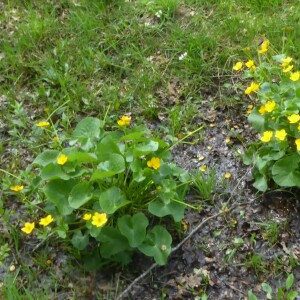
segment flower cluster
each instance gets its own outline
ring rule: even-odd
[[[17,192],[19,192],[23,190],[24,188],[24,186],[22,185],[14,185],[16,186],[12,186],[11,185],[10,190]]]
[[[150,161],[147,162],[147,166],[150,168],[152,168],[156,170],[160,168],[160,159],[157,157],[152,157]]]
[[[31,222],[26,222],[22,228],[21,229],[24,233],[29,234],[32,232],[35,227],[35,222],[29,223]],[[39,224],[45,227],[52,223],[54,220],[52,216],[53,215],[48,215],[45,217],[40,219]]]
[[[93,216],[89,213],[84,214],[83,219],[83,220],[88,221],[92,219],[92,220],[91,224],[97,227],[101,227],[104,226],[107,221],[108,221],[106,213],[101,213],[95,212]]]
[[[244,70],[244,77],[251,80],[244,93],[251,96],[255,93],[251,100],[251,104],[247,106],[247,111],[249,121],[259,133],[259,143],[253,143],[246,152],[244,156],[244,162],[248,164],[253,164],[256,168],[254,172],[255,181],[254,186],[262,191],[266,190],[271,179],[280,186],[300,186],[299,166],[300,160],[300,106],[299,108],[300,73],[296,68],[297,64],[292,57],[282,54],[270,57],[270,44],[269,40],[264,40],[257,52],[260,59],[251,58],[245,63],[239,60],[233,67],[234,71]]]
[[[129,126],[131,121],[131,117],[125,116],[126,115],[122,116],[120,120],[117,121],[117,124],[120,126]]]
[[[269,48],[270,43],[269,40],[265,40],[261,45],[261,47],[258,51],[257,50],[258,54],[263,54],[267,52]]]

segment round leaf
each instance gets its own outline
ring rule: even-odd
[[[99,119],[91,117],[87,117],[79,122],[75,129],[73,133],[73,137],[76,138],[95,138],[99,137],[100,133],[100,129],[101,123]]]

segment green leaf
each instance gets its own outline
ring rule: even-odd
[[[288,290],[293,286],[294,282],[294,276],[295,275],[291,274],[287,277],[286,282],[286,290]]]
[[[106,213],[108,214],[112,214],[117,210],[122,207],[126,205],[131,202],[126,200],[122,191],[122,190],[117,187],[112,187],[100,194],[99,202],[102,210]]]
[[[248,292],[248,296],[249,300],[257,300],[257,297],[253,294],[251,288]]]
[[[68,155],[68,161],[72,162],[75,161],[81,163],[92,163],[97,161],[97,156],[95,154],[91,153],[79,152],[79,151],[77,152],[73,152]]]
[[[86,117],[86,118],[80,121],[76,127],[73,133],[72,137],[75,138],[85,138],[89,139],[98,138],[100,135],[100,131],[101,123],[99,119],[91,117]]]
[[[295,186],[300,187],[300,177],[299,166],[300,156],[297,154],[289,156],[283,158],[279,160],[273,165],[272,170],[272,175],[275,182],[280,186],[292,187]]]
[[[249,114],[248,120],[253,126],[257,131],[262,132],[265,130],[265,118],[259,113],[257,108],[255,108],[250,115]]]
[[[55,163],[55,164],[52,163],[47,165],[42,169],[41,173],[41,177],[43,180],[58,179],[62,179],[67,180],[71,177],[65,173],[62,166],[59,165]]]
[[[148,256],[154,257],[156,263],[160,265],[162,265],[166,264],[169,255],[171,251],[171,248],[172,238],[168,231],[163,227],[161,226],[155,226],[147,235],[145,240],[138,248],[141,252]]]
[[[134,132],[123,136],[120,140],[122,141],[131,140],[137,140],[142,141],[140,140],[145,140],[145,138],[143,138],[144,132]]]
[[[285,54],[282,54],[278,55],[272,56],[272,58],[274,61],[278,63],[282,63],[282,59],[287,57],[286,56]]]
[[[36,164],[41,166],[45,166],[51,163],[56,163],[56,160],[60,153],[59,151],[55,150],[46,150],[37,156],[33,162],[33,164]]]
[[[74,234],[71,241],[74,247],[79,250],[81,251],[85,249],[87,246],[89,242],[89,238],[88,234],[84,234],[84,236],[80,230],[79,230],[74,233]]]
[[[298,297],[298,292],[294,291],[290,292],[289,292],[286,297],[287,300],[292,300],[296,299],[297,295]]]
[[[97,146],[97,154],[99,161],[103,161],[108,160],[111,155],[114,154],[121,154],[120,149],[116,141],[115,141],[111,135],[108,135],[104,137]]]
[[[68,199],[70,207],[77,209],[79,208],[86,203],[91,199],[93,195],[92,192],[92,187],[90,183],[86,182],[82,182],[82,183],[77,184],[72,190]]]
[[[257,173],[254,175],[255,181],[253,184],[254,187],[258,190],[264,192],[267,190],[268,186],[267,180],[266,180],[265,176],[259,173]]]
[[[235,246],[240,246],[244,244],[244,240],[241,238],[234,238],[233,243]]]
[[[272,289],[269,284],[265,283],[262,283],[262,290],[267,293],[266,297],[268,298],[266,299],[272,299]]]
[[[117,229],[110,227],[103,227],[101,233],[98,237],[97,240],[101,242],[100,251],[101,255],[105,258],[108,258],[120,252],[122,252],[128,249],[129,245],[127,240]]]
[[[94,172],[91,178],[91,180],[95,180],[104,178],[111,177],[117,174],[122,173],[125,171],[125,162],[123,156],[122,156],[118,154],[112,154],[109,156],[109,160],[102,162],[97,166],[98,170]]]
[[[176,189],[177,187],[175,181],[170,179],[166,179],[161,182],[161,189],[159,192],[159,196],[162,202],[163,202],[166,204],[170,203],[172,200],[177,198],[177,194]]]
[[[98,247],[96,247],[91,251],[86,252],[88,253],[84,253],[83,257],[84,265],[84,269],[91,272],[94,272],[100,269],[102,265],[102,259],[100,256],[100,252]]]
[[[67,215],[72,213],[73,209],[69,204],[68,199],[70,193],[74,186],[76,185],[77,181],[72,179],[71,179],[67,181],[59,179],[56,179],[49,182],[45,185],[44,190],[45,194],[49,201],[53,203],[56,207],[61,215]]]
[[[146,155],[153,152],[157,151],[159,146],[159,143],[152,140],[147,140],[146,142],[138,145],[134,148],[133,153],[135,156],[139,156]]]
[[[172,215],[173,219],[174,217],[175,222],[178,222],[182,220],[184,215],[185,205],[172,201],[166,204],[160,200],[158,200],[151,202],[148,206],[148,208],[149,212],[156,216],[161,217],[163,217],[167,215]]]
[[[128,215],[126,215],[118,219],[118,227],[122,235],[126,237],[131,247],[137,247],[144,241],[146,234],[146,229],[149,223],[147,217],[142,213],[138,213],[132,216]]]

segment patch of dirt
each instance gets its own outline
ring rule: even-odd
[[[173,155],[180,166],[191,171],[197,169],[204,164],[210,168],[215,166],[218,182],[218,189],[211,202],[202,202],[192,191],[186,200],[192,204],[202,204],[202,209],[198,211],[188,209],[184,217],[188,228],[185,236],[201,222],[207,218],[221,211],[226,212],[212,219],[202,227],[177,251],[172,254],[167,265],[163,267],[157,267],[152,272],[133,287],[124,299],[194,299],[205,292],[210,299],[245,299],[250,288],[259,299],[265,299],[265,294],[262,290],[261,283],[266,282],[274,288],[285,286],[286,273],[293,273],[295,277],[294,290],[300,291],[300,235],[299,231],[300,221],[300,195],[299,190],[288,192],[270,192],[259,196],[251,186],[251,170],[242,164],[239,152],[244,150],[243,144],[255,135],[248,126],[244,112],[248,109],[246,104],[239,113],[235,110],[212,110],[199,118],[207,125],[203,141],[193,145],[181,144],[173,150]],[[120,275],[124,287],[135,279],[134,274],[138,277],[147,267],[137,270],[137,262]],[[223,176],[228,172],[232,175],[228,180]]]

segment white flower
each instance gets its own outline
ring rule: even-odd
[[[155,15],[157,18],[161,18],[162,14],[162,10],[159,10],[159,11],[155,13]]]
[[[183,60],[187,55],[187,52],[184,53],[179,56],[179,60]]]

